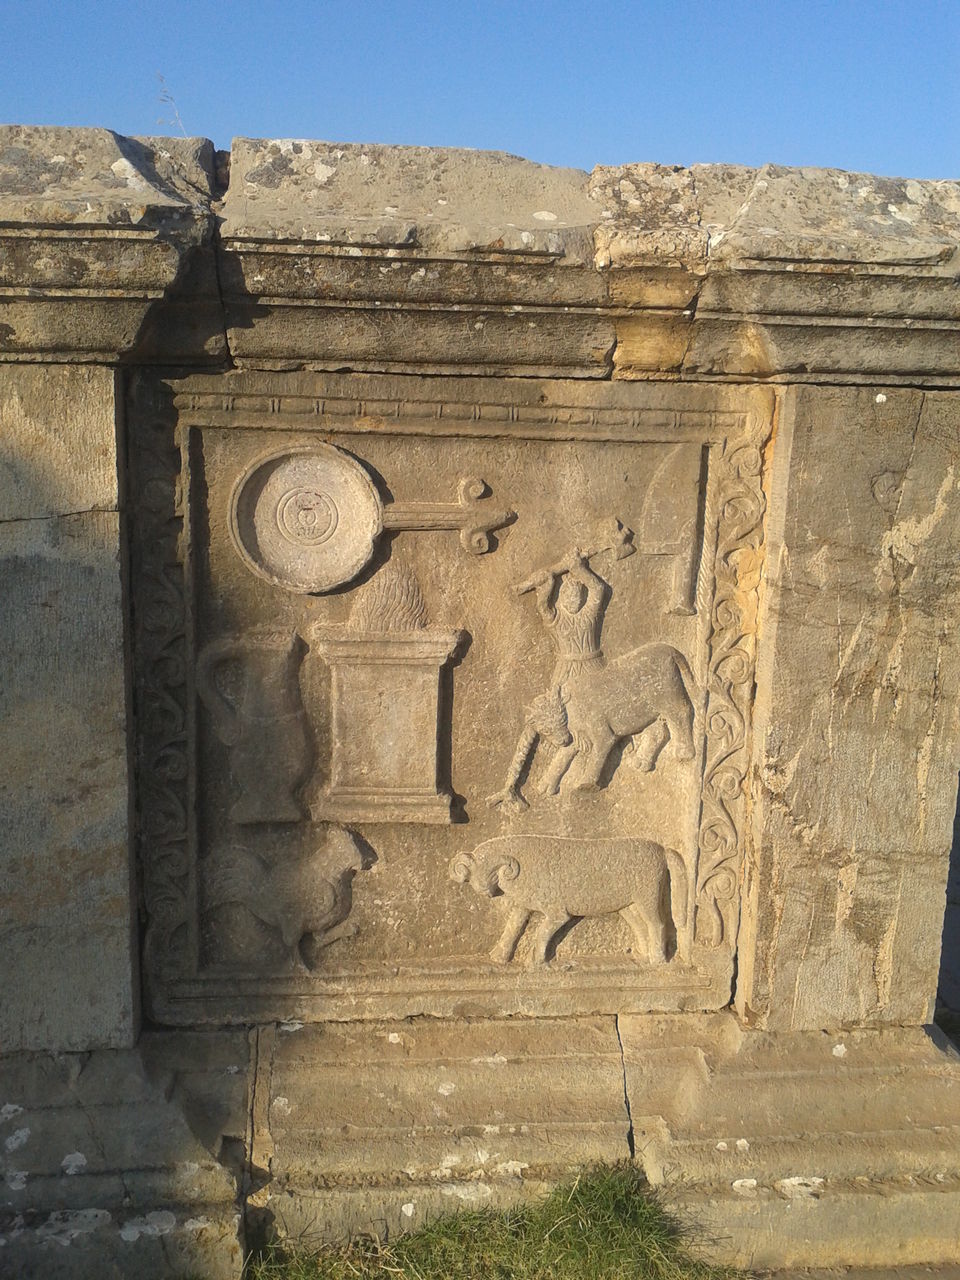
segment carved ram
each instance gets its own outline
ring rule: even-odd
[[[670,913],[678,930],[687,922],[688,873],[678,852],[641,838],[579,839],[556,836],[517,836],[494,837],[480,844],[471,854],[459,854],[450,864],[450,876],[459,883],[469,883],[481,896],[503,896],[510,910],[501,936],[490,954],[497,963],[509,963],[533,914],[540,916],[532,946],[531,964],[545,964],[550,944],[561,928],[573,919],[619,914],[632,929],[640,954],[653,964],[666,961]]]

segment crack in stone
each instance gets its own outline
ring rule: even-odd
[[[226,250],[221,234],[218,220],[214,219],[211,240],[214,278],[216,286],[219,318],[229,369],[236,369],[236,361],[234,352],[231,345],[230,327],[227,321],[227,309],[225,299],[221,259]]]
[[[253,1027],[249,1034],[249,1044],[250,1050],[248,1072],[247,1108],[244,1163],[239,1183],[239,1205],[244,1239],[248,1238],[249,1227],[248,1216],[248,1201],[253,1188],[255,1133],[255,1111],[257,1103],[257,1089],[260,1064],[259,1057],[259,1028]]]
[[[603,361],[605,368],[604,380],[608,380],[614,377],[616,369],[616,354],[619,344],[619,338],[615,335],[609,348],[604,354]]]
[[[628,1086],[623,1043],[620,1031],[619,1015],[614,1015],[614,1021],[619,1049],[625,1111],[628,1123],[627,1140],[630,1158],[635,1159],[635,1135]]]
[[[117,508],[93,506],[89,508],[62,512],[58,512],[42,515],[30,515],[10,517],[0,517],[0,525],[45,521],[53,521],[91,514],[117,514]]]

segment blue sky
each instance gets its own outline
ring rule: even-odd
[[[960,177],[960,0],[665,0],[485,3],[312,0],[156,0],[151,5],[130,0],[0,0],[0,120],[10,123],[101,124],[127,134],[179,132],[209,136],[223,148],[234,135],[467,146],[508,150],[542,162],[583,167],[628,161],[814,164],[918,177]],[[158,72],[175,104],[163,101]]]

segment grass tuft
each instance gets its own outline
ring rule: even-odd
[[[248,1280],[725,1280],[744,1273],[699,1262],[689,1255],[680,1226],[656,1203],[636,1166],[624,1164],[591,1168],[538,1203],[523,1204],[505,1211],[464,1211],[437,1220],[388,1243],[360,1239],[345,1247],[309,1254],[272,1247],[249,1263]]]

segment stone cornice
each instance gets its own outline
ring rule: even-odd
[[[7,126],[0,129],[0,360],[63,360],[111,363],[136,355],[145,359],[181,355],[190,361],[226,357],[215,277],[213,199],[216,193],[215,152],[207,139],[125,138],[104,129]],[[190,296],[191,304],[179,324],[170,325],[161,343],[153,332],[152,317],[161,303],[174,309],[176,297]]]
[[[886,179],[831,170],[700,165],[687,169],[641,164],[583,171],[551,168],[500,153],[311,142],[235,140],[222,200],[213,148],[202,140],[126,139],[103,130],[6,128],[0,136],[0,358],[153,362],[401,372],[592,377],[917,382],[950,385],[960,381],[960,182]]]

